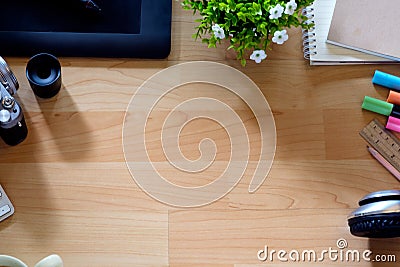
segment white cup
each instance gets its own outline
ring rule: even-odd
[[[57,255],[53,254],[43,259],[36,264],[35,267],[63,267],[63,263],[61,258]],[[28,267],[26,264],[17,258],[11,256],[5,255],[0,255],[0,267]]]

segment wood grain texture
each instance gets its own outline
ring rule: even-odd
[[[364,95],[385,99],[388,91],[370,83],[375,69],[399,75],[398,65],[312,66],[303,59],[300,29],[290,29],[288,41],[283,46],[275,45],[262,65],[251,62],[244,68],[224,50],[224,43],[216,49],[209,49],[191,38],[196,25],[191,12],[181,10],[178,1],[173,1],[172,48],[170,56],[164,60],[81,58],[60,58],[63,72],[63,88],[55,98],[44,100],[35,97],[25,78],[25,68],[28,58],[6,58],[21,84],[17,97],[24,110],[29,130],[28,139],[14,148],[0,144],[0,182],[15,206],[16,214],[0,224],[0,254],[11,254],[32,265],[47,254],[57,253],[63,258],[66,266],[219,266],[320,266],[320,263],[296,262],[259,262],[256,253],[266,245],[273,249],[296,250],[313,249],[318,251],[335,246],[338,239],[346,238],[349,249],[371,250],[376,254],[396,254],[400,261],[400,240],[370,240],[351,237],[345,219],[361,197],[369,192],[386,189],[400,189],[399,182],[368,154],[365,143],[357,133],[374,117],[384,121],[384,117],[360,109]],[[199,208],[181,209],[162,204],[142,191],[132,177],[125,162],[122,141],[122,134],[125,112],[131,99],[142,83],[159,71],[176,64],[195,60],[208,60],[227,64],[245,73],[261,90],[268,101],[275,119],[277,138],[275,159],[268,177],[256,193],[248,194],[248,187],[260,154],[260,131],[254,114],[239,97],[218,86],[193,84],[179,87],[163,98],[151,115],[146,130],[146,144],[155,168],[170,181],[179,185],[192,187],[204,185],[218,178],[229,160],[230,146],[226,132],[220,125],[208,120],[195,121],[185,126],[178,141],[184,155],[192,161],[200,156],[198,145],[203,138],[213,138],[218,148],[214,164],[203,173],[190,175],[171,167],[163,153],[160,140],[163,121],[174,106],[190,98],[204,96],[216,98],[232,107],[240,117],[248,132],[250,144],[250,162],[241,180],[231,192],[216,202]],[[394,263],[364,262],[354,263],[325,260],[323,266],[398,266]]]

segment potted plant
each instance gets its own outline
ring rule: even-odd
[[[246,59],[250,59],[258,63],[267,58],[267,50],[271,50],[271,43],[282,44],[289,39],[287,28],[300,26],[308,30],[312,25],[308,22],[308,18],[302,14],[302,10],[312,4],[314,0],[222,0],[182,0],[182,7],[187,10],[192,10],[194,14],[199,13],[201,18],[195,21],[200,24],[196,27],[197,31],[192,37],[199,38],[210,47],[214,47],[224,39],[229,39],[230,45],[227,49],[234,49],[238,58],[244,67],[246,63]]]

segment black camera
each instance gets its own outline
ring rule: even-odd
[[[28,132],[23,113],[20,106],[14,98],[12,97],[16,92],[19,87],[18,81],[9,67],[2,57],[0,57],[0,117],[0,136],[6,144],[11,145],[16,145],[22,142],[27,136]]]

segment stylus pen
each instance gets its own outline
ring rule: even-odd
[[[391,165],[379,152],[372,148],[368,146],[367,147],[367,148],[371,155],[382,165],[394,176],[400,181],[400,172]]]
[[[96,13],[100,13],[102,11],[100,7],[92,0],[78,0],[82,5],[85,9],[96,12]]]

